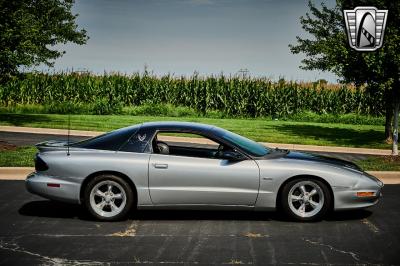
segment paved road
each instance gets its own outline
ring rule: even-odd
[[[42,134],[25,133],[11,132],[6,132],[0,131],[0,141],[4,141],[17,146],[25,146],[32,145],[48,140],[67,140],[67,136],[60,135]],[[81,137],[71,136],[70,139],[72,141],[76,141],[80,140],[87,139],[87,137]]]
[[[3,141],[19,146],[33,145],[40,142],[48,140],[66,140],[68,136],[45,134],[19,133],[15,132],[4,132],[0,131],[0,141]],[[317,152],[312,152],[314,153],[333,157],[345,160],[355,161],[357,160],[361,160],[365,159],[369,157],[368,155],[355,154],[341,153]],[[76,141],[85,139],[88,137],[80,137],[72,136],[70,141]]]
[[[0,181],[0,265],[55,264],[168,264],[195,264],[204,265],[227,264],[241,264],[264,265],[268,264],[291,265],[317,265],[321,264],[338,265],[400,265],[400,186],[394,185],[385,186],[383,192],[384,198],[377,206],[368,210],[337,213],[318,223],[298,223],[287,221],[277,213],[186,211],[143,211],[133,212],[129,220],[121,222],[107,223],[93,221],[80,206],[51,202],[25,192],[23,181]]]

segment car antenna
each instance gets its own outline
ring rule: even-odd
[[[71,121],[70,117],[71,113],[70,115],[71,112],[70,107],[70,103],[68,103],[68,126],[67,141],[67,156],[70,156],[70,146],[69,148],[70,144],[70,121],[71,123],[70,119]]]

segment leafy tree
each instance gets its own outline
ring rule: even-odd
[[[85,44],[88,38],[84,29],[79,30],[75,22],[76,16],[70,12],[75,0],[0,0],[0,79],[4,80],[9,76],[17,74],[20,67],[30,67],[43,63],[49,66],[54,64],[53,60],[61,56],[65,53],[54,48],[55,45],[71,42],[78,44]]]
[[[400,99],[400,15],[400,1],[382,0],[371,1],[365,0],[353,0],[349,1],[337,0],[335,5],[332,9],[323,3],[318,8],[310,0],[309,5],[310,12],[300,18],[303,29],[310,34],[313,38],[304,38],[297,36],[297,43],[293,45],[289,45],[291,52],[295,54],[303,53],[307,56],[302,62],[301,69],[312,70],[319,70],[332,72],[339,76],[343,82],[354,82],[357,86],[364,85],[371,91],[379,89],[384,90],[386,101],[386,117],[385,134],[387,139],[391,139],[392,123],[392,117],[394,126],[393,143],[393,154],[397,154],[398,126],[398,114]],[[353,9],[358,6],[374,6],[378,9],[389,9],[382,49],[372,52],[362,52],[356,51],[349,46],[347,36],[343,12],[344,9]],[[393,110],[395,114],[393,117]]]

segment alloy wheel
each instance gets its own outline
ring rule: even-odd
[[[125,206],[127,201],[126,193],[122,186],[116,182],[111,180],[106,180],[100,182],[93,187],[90,193],[90,204],[92,209],[99,215],[103,217],[113,217],[121,213]]]
[[[319,185],[312,181],[300,181],[292,186],[288,194],[288,204],[291,211],[296,215],[300,217],[312,217],[320,212],[324,205],[324,193]]]

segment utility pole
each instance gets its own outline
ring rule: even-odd
[[[240,68],[238,72],[237,72],[239,76],[241,75],[243,79],[247,77],[249,73],[249,70],[246,68],[241,68],[241,70]]]

